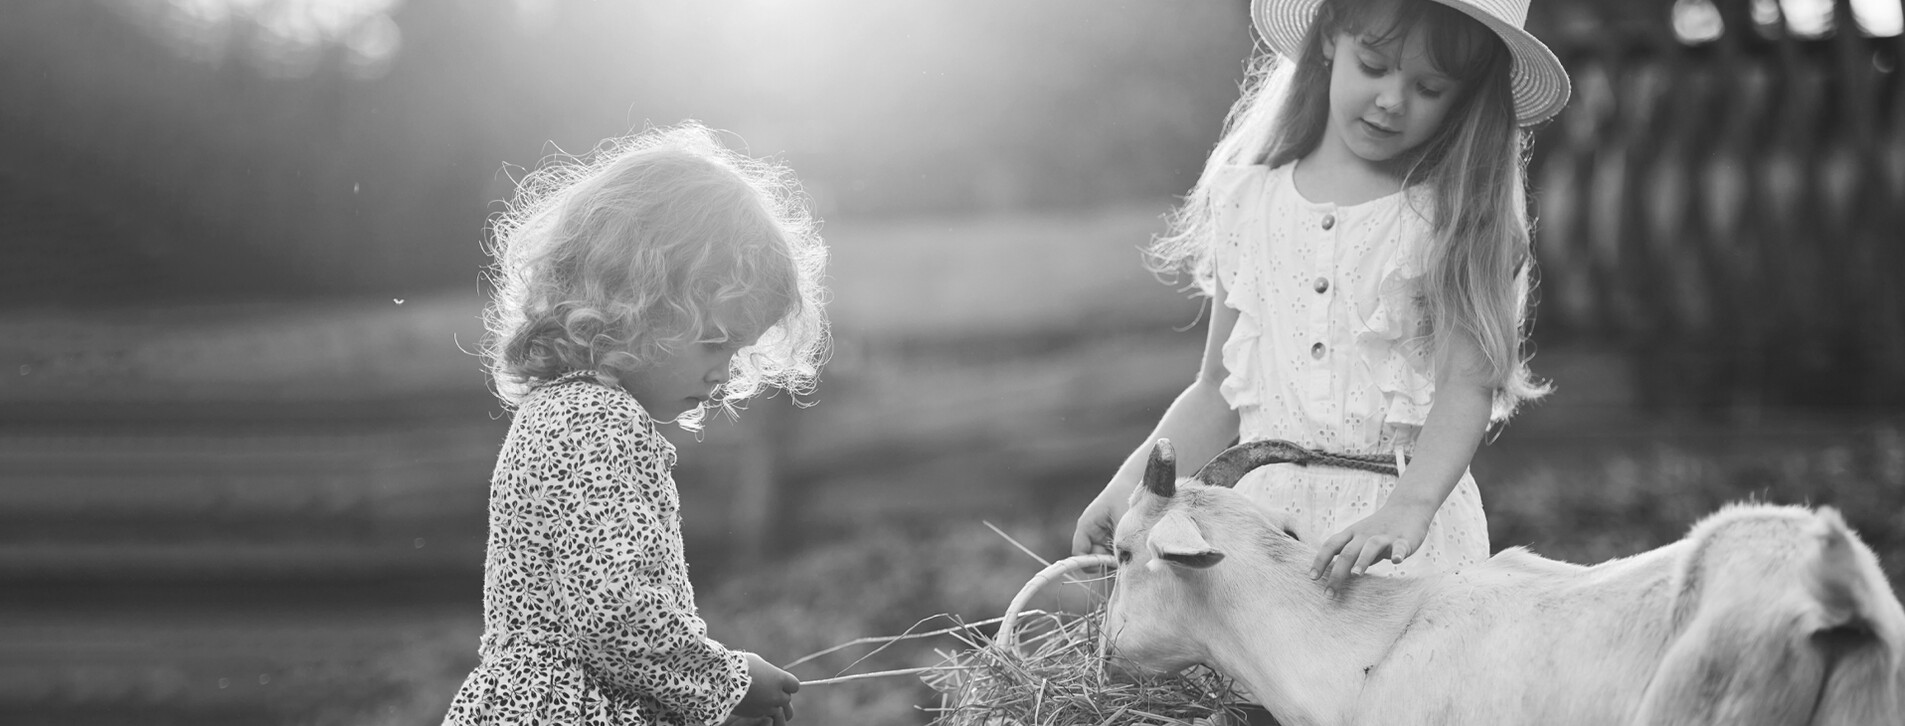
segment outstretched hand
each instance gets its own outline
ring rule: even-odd
[[[749,688],[735,709],[732,716],[725,724],[755,726],[782,726],[793,718],[792,695],[800,689],[800,680],[752,653],[745,653],[751,679]]]
[[[1332,535],[1322,543],[1310,570],[1311,579],[1328,576],[1328,591],[1338,592],[1351,574],[1362,575],[1368,567],[1385,557],[1397,565],[1418,549],[1424,540],[1436,507],[1390,501],[1369,516]]]
[[[1078,519],[1072,539],[1071,555],[1110,554],[1112,550],[1111,543],[1117,523],[1127,508],[1126,498],[1114,495],[1119,489],[1114,482],[1088,505]]]

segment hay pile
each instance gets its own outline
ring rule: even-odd
[[[1100,607],[1085,615],[1031,611],[1023,613],[1016,644],[1009,638],[994,639],[973,628],[954,635],[970,647],[943,655],[944,660],[921,677],[942,695],[940,707],[926,709],[936,715],[931,726],[1187,726],[1232,720],[1212,717],[1231,712],[1234,701],[1229,680],[1201,667],[1165,677],[1115,680],[1106,673],[1100,635],[1105,611]]]

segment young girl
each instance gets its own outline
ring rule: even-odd
[[[1206,461],[1235,440],[1285,439],[1316,451],[1396,464],[1401,476],[1319,465],[1261,467],[1237,487],[1290,517],[1297,537],[1320,548],[1310,572],[1336,590],[1350,574],[1446,571],[1486,558],[1490,552],[1481,502],[1467,465],[1487,427],[1546,390],[1529,376],[1520,353],[1531,259],[1523,177],[1527,127],[1552,117],[1568,100],[1568,76],[1553,55],[1522,27],[1527,0],[1254,0],[1251,16],[1273,53],[1259,59],[1202,176],[1153,251],[1159,271],[1187,270],[1214,302],[1200,375],[1167,410],[1150,439],[1170,438],[1186,470]],[[1079,518],[1073,541],[1075,553],[1103,552],[1145,465],[1149,444],[1134,453]]]
[[[516,411],[492,478],[480,662],[454,697],[445,724],[627,724],[784,723],[799,681],[758,657],[711,641],[697,613],[683,555],[672,446],[657,430],[658,421],[697,429],[706,413],[775,386],[796,394],[810,389],[826,344],[820,280],[826,252],[787,171],[728,151],[702,126],[687,124],[605,144],[590,159],[549,165],[526,178],[512,207],[493,226],[495,297],[485,313],[490,334],[483,346],[499,397]]]

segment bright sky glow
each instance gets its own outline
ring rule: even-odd
[[[1870,35],[1885,37],[1898,35],[1905,31],[1905,9],[1898,0],[1852,0],[1851,5],[1856,19],[1863,30]]]
[[[140,20],[140,24],[177,52],[190,58],[217,63],[235,55],[270,77],[304,77],[316,71],[331,46],[341,48],[343,70],[353,78],[370,79],[384,75],[402,45],[401,33],[390,15],[403,0],[167,0],[158,3],[135,0],[119,0],[117,9]]]
[[[1677,0],[1672,9],[1672,24],[1676,37],[1684,43],[1704,43],[1718,39],[1723,34],[1724,28],[1723,20],[1717,8],[1708,0]]]
[[[1778,5],[1784,11],[1790,28],[1800,37],[1821,37],[1833,29],[1832,0],[1778,0]],[[1905,25],[1905,17],[1901,17],[1900,0],[1851,0],[1851,8],[1856,21],[1865,34],[1884,37],[1898,35]],[[1756,6],[1766,4],[1767,0],[1761,0]],[[1760,11],[1755,13],[1756,20],[1762,15]]]
[[[115,7],[139,20],[141,25],[182,56],[215,63],[237,56],[270,77],[303,77],[315,72],[333,47],[340,48],[343,70],[352,78],[373,79],[386,73],[402,46],[402,34],[391,16],[403,0],[117,0]],[[1782,12],[1791,31],[1799,37],[1821,37],[1833,31],[1832,0],[1751,0],[1751,17],[1763,26],[1776,22]],[[757,36],[769,42],[804,37],[814,23],[813,8],[784,0],[755,0],[745,17],[778,30]],[[1702,43],[1717,39],[1726,29],[1713,0],[1676,0],[1671,13],[1674,32],[1683,42]],[[1854,16],[1864,34],[1885,37],[1905,33],[1905,17],[1900,0],[1850,0]],[[551,25],[559,0],[513,0],[519,22],[528,29],[538,30]]]
[[[1788,26],[1794,34],[1800,37],[1822,37],[1831,31],[1833,24],[1831,0],[1781,0],[1780,6],[1784,13]]]
[[[1762,25],[1771,25],[1777,22],[1782,12],[1793,35],[1805,38],[1823,37],[1833,31],[1833,0],[1753,0],[1750,7],[1753,20]],[[1672,22],[1676,36],[1686,43],[1704,43],[1717,39],[1724,31],[1724,22],[1711,0],[1676,0],[1672,14]],[[1896,36],[1905,31],[1905,13],[1899,0],[1851,0],[1851,8],[1856,22],[1865,35],[1882,37]]]

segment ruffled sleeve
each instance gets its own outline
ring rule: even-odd
[[[668,470],[674,451],[639,408],[629,404],[624,415],[581,417],[559,448],[560,455],[574,457],[573,477],[550,494],[575,498],[562,508],[568,513],[553,542],[557,594],[580,655],[594,675],[607,683],[653,700],[663,711],[682,715],[689,723],[716,722],[728,715],[750,685],[745,656],[706,637],[706,625],[696,611],[680,548],[677,496]]]
[[[1227,373],[1218,390],[1232,409],[1240,410],[1261,404],[1257,381],[1263,380],[1260,369],[1263,364],[1258,342],[1262,334],[1260,302],[1263,298],[1259,271],[1262,267],[1264,219],[1262,199],[1269,167],[1261,165],[1229,165],[1221,168],[1213,180],[1214,227],[1213,252],[1214,275],[1226,292],[1225,305],[1239,313],[1232,331],[1222,349],[1222,360]]]
[[[1420,427],[1426,421],[1433,399],[1432,348],[1429,338],[1426,300],[1423,296],[1426,249],[1434,233],[1429,221],[1410,208],[1429,208],[1418,205],[1401,205],[1392,255],[1383,263],[1374,299],[1355,336],[1359,354],[1385,399],[1385,423]]]

